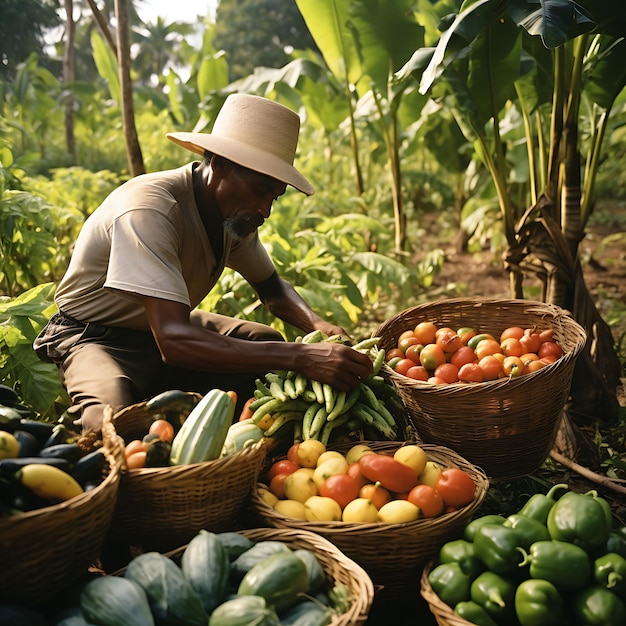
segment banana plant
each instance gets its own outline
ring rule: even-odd
[[[580,424],[595,419],[611,422],[617,417],[616,391],[621,368],[609,327],[602,320],[585,285],[577,249],[594,206],[596,176],[601,160],[601,149],[614,104],[626,85],[626,67],[623,60],[626,49],[626,5],[605,0],[470,0],[463,3],[458,12],[448,17],[439,39],[432,48],[418,50],[398,74],[403,78],[410,73],[419,81],[421,92],[443,100],[453,109],[463,131],[493,179],[507,242],[505,268],[510,272],[512,296],[524,297],[523,278],[533,274],[542,284],[542,299],[570,311],[589,333],[588,347],[576,364],[569,414]],[[523,205],[513,192],[511,156],[513,145],[506,142],[504,126],[515,111],[525,138],[528,177]]]

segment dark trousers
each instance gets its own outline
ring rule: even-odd
[[[204,394],[212,388],[237,391],[239,401],[236,414],[254,391],[254,380],[262,374],[221,374],[217,365],[214,372],[204,372],[166,365],[163,361],[153,336],[148,332],[81,322],[61,313],[53,315],[34,343],[34,348],[41,359],[56,364],[62,381],[72,401],[68,413],[82,430],[99,430],[105,406],[110,405],[114,412],[122,408],[145,400],[163,391],[177,389]],[[219,334],[254,341],[282,341],[283,337],[279,332],[263,324],[236,319],[195,309],[191,315],[191,322]]]

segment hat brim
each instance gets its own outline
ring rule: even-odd
[[[216,136],[205,133],[181,132],[173,132],[166,135],[173,142],[193,152],[203,155],[207,151],[230,160],[237,164],[281,181],[292,186],[308,196],[314,195],[314,186],[292,166],[268,153],[226,138]]]

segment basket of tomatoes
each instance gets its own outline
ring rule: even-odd
[[[161,551],[170,550],[185,543],[201,529],[219,532],[235,527],[247,496],[256,484],[266,458],[266,441],[261,438],[251,444],[202,462],[172,462],[171,453],[173,440],[202,395],[172,390],[143,402],[123,408],[114,415],[113,422],[117,432],[124,442],[125,461],[122,467],[118,501],[111,526],[112,539],[140,548]]]
[[[493,479],[510,479],[531,473],[542,465],[552,448],[570,391],[575,363],[586,342],[586,332],[567,312],[554,305],[523,300],[493,300],[461,298],[444,300],[407,309],[383,323],[377,330],[387,361],[380,371],[393,382],[407,411],[408,417],[423,442],[447,446],[482,468]]]
[[[485,498],[489,485],[488,479],[482,471],[448,448],[422,443],[368,441],[332,445],[327,449],[317,440],[305,440],[290,447],[287,455],[268,462],[250,499],[252,511],[264,525],[276,528],[306,530],[323,536],[364,569],[378,588],[378,594],[388,599],[399,599],[413,592],[422,569],[443,543],[454,536],[466,524]]]

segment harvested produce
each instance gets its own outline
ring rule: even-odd
[[[435,384],[472,383],[522,376],[536,371],[555,361],[565,353],[555,340],[551,329],[525,328],[514,326],[506,328],[498,335],[467,327],[456,329],[438,326],[431,322],[421,322],[413,329],[408,329],[399,335],[395,348],[388,351],[385,358],[387,366],[397,373],[412,379]]]
[[[257,493],[266,504],[285,516],[311,521],[400,523],[428,517],[437,517],[447,511],[455,510],[472,502],[475,496],[476,486],[468,473],[458,468],[444,468],[437,464],[435,470],[423,448],[416,444],[403,444],[392,454],[376,452],[363,443],[354,444],[344,455],[334,450],[327,450],[320,441],[307,440],[291,446],[287,459],[275,459],[261,476]],[[435,487],[424,484],[421,477],[434,470],[440,476],[453,469],[457,481],[461,475],[465,497],[461,499],[458,491],[450,490],[455,503],[449,502]],[[306,448],[315,447],[315,454]],[[466,480],[472,486],[468,492]]]
[[[546,494],[535,494],[528,499],[517,513],[508,516],[488,515],[476,518],[465,526],[462,538],[449,541],[442,546],[427,578],[436,595],[461,617],[476,624],[546,626],[602,624],[606,626],[616,626],[626,624],[626,557],[613,550],[620,547],[619,538],[626,535],[626,527],[614,527],[615,522],[607,512],[608,502],[593,492],[585,494],[572,491],[564,483],[553,486]]]
[[[370,337],[350,347],[369,355],[373,364],[373,373],[350,392],[338,391],[330,385],[314,380],[294,371],[272,371],[255,381],[256,389],[247,407],[244,418],[261,427],[266,437],[288,437],[295,441],[315,439],[327,444],[342,434],[359,432],[360,438],[393,440],[397,434],[398,425],[395,417],[402,408],[393,385],[378,374],[385,358],[385,351],[377,347],[379,337]],[[296,340],[304,343],[325,342],[342,342],[343,338],[339,336],[326,336],[318,329]]]

